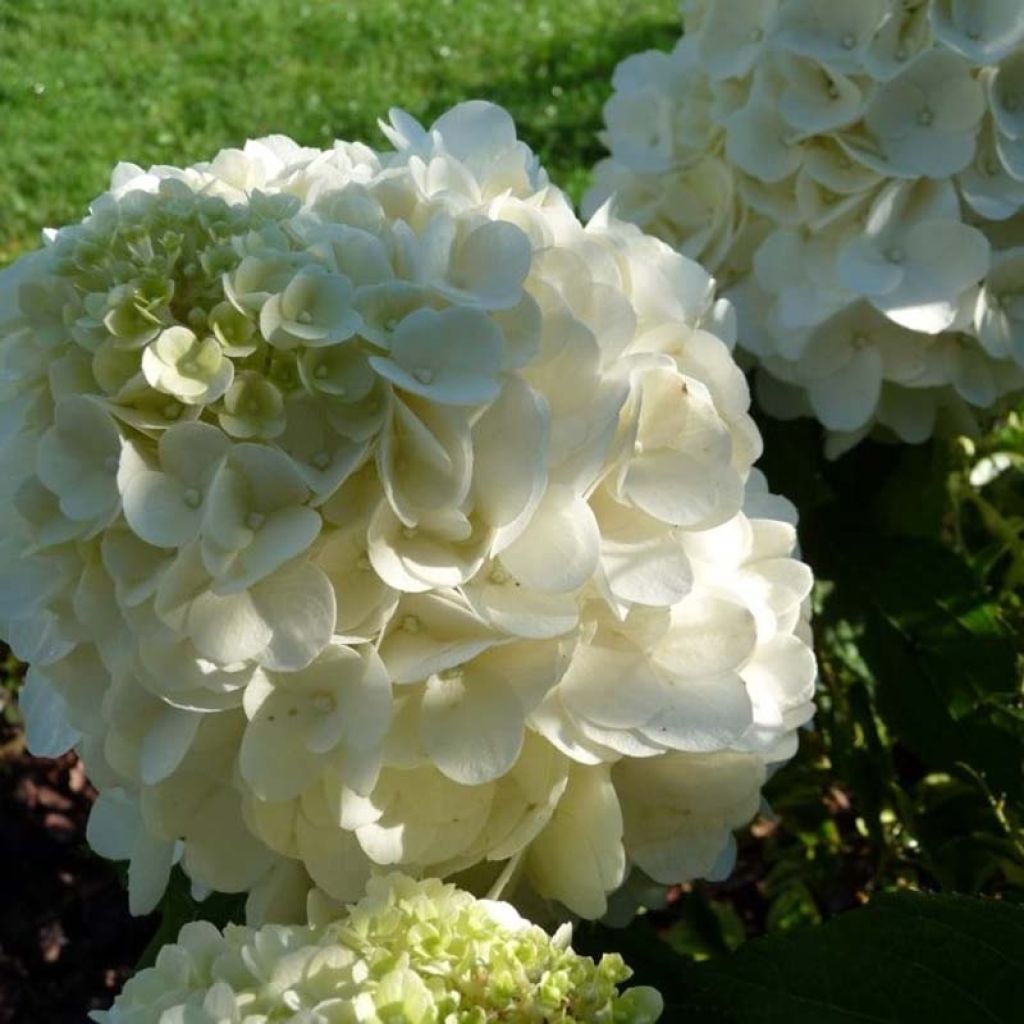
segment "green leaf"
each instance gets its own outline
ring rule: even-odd
[[[1003,621],[999,608],[966,563],[938,542],[912,538],[890,539],[847,533],[826,558],[825,571],[836,584],[830,616],[848,620],[856,649],[870,675],[872,694],[887,724],[926,765],[934,769],[953,769],[966,762],[983,774],[994,791],[1019,799],[1022,794],[1022,747],[1019,730],[1006,728],[1010,721],[1004,709],[1017,707],[1020,686],[1017,662],[1017,639]]]
[[[683,1004],[687,1024],[706,1022],[749,1024],[966,1024],[1019,1024],[1024,1006],[1024,909],[1011,904],[961,897],[905,893],[877,896],[867,907],[845,913],[828,924],[751,941],[731,955],[707,961],[688,970],[689,999]]]

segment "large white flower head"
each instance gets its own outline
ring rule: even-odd
[[[355,900],[371,874],[390,865],[528,899],[543,897],[595,918],[633,867],[664,884],[730,870],[733,832],[756,812],[767,767],[792,756],[797,728],[810,717],[815,671],[806,623],[810,573],[794,556],[793,511],[750,469],[760,450],[744,379],[728,351],[732,317],[705,271],[664,244],[602,214],[583,227],[498,107],[470,102],[425,129],[400,112],[385,126],[393,151],[340,143],[321,153],[273,136],[190,169],[122,167],[87,219],[2,275],[5,377],[2,631],[31,669],[23,696],[32,748],[50,754],[76,742],[100,791],[89,839],[105,855],[130,859],[130,898],[136,911],[154,906],[177,859],[199,888],[249,893],[252,920],[288,917],[314,883],[336,900]]]
[[[828,450],[836,455],[872,432],[917,443],[938,430],[971,430],[979,413],[1024,390],[1024,231],[1024,7],[1015,0],[710,0],[683,4],[686,33],[671,54],[654,52],[631,56],[616,69],[602,137],[612,155],[599,163],[583,210],[594,211],[614,195],[614,211],[716,270],[739,312],[739,343],[759,366],[760,397],[769,411],[781,416],[813,414],[828,428]]]
[[[310,926],[265,925],[257,930],[230,924],[223,933],[204,921],[184,925],[176,942],[162,947],[154,964],[129,980],[111,1010],[90,1015],[99,1024],[221,1024],[238,1021],[274,1021],[283,1024],[357,1024],[445,1024],[451,1022],[509,1021],[518,1024],[654,1024],[662,1014],[662,997],[652,988],[639,986],[619,991],[632,972],[617,955],[604,955],[599,963],[572,952],[567,925],[551,936],[522,918],[510,904],[478,899],[438,880],[415,881],[398,873],[371,880],[366,897],[342,913],[332,913],[322,899],[312,898]]]

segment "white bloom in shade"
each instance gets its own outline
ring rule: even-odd
[[[1011,357],[1024,366],[1024,249],[1014,249],[1002,253],[997,257],[980,293],[975,313],[975,326],[980,342],[988,353],[998,358]]]
[[[856,4],[848,4],[841,0],[790,0],[781,4],[774,40],[783,48],[813,59],[825,67],[842,72],[860,72],[863,52],[873,37],[887,12],[885,0],[864,0]]]
[[[748,72],[762,51],[767,34],[778,4],[777,0],[721,0],[710,5],[701,26],[697,50],[702,63],[716,79],[727,78]]]
[[[989,100],[997,129],[1000,135],[1012,140],[1019,140],[1024,134],[1024,107],[1021,102],[1024,98],[1024,50],[1015,53],[997,66],[989,78]]]
[[[826,427],[826,450],[833,458],[869,436],[920,443],[936,432],[970,431],[986,413],[1004,408],[1022,389],[1024,354],[1016,334],[1012,278],[1024,220],[1024,10],[1016,0],[922,0],[904,4],[880,0],[770,0],[750,2],[683,3],[684,36],[670,53],[647,52],[627,58],[615,72],[601,139],[611,154],[598,163],[582,208],[590,214],[606,208],[715,270],[737,312],[737,344],[757,367],[758,397],[768,412],[781,417],[814,416]]]
[[[727,120],[726,155],[730,161],[759,181],[770,183],[780,182],[795,172],[800,164],[800,150],[796,143],[797,136],[792,127],[787,123],[779,106],[772,98],[755,91],[746,105]]]
[[[851,291],[864,296],[897,324],[933,335],[951,327],[957,319],[963,295],[980,282],[989,266],[989,243],[982,232],[945,215],[927,199],[922,201],[929,210],[914,209],[921,200],[914,192],[915,186],[895,183],[882,192],[870,211],[863,233],[840,248],[837,264],[840,282]]]
[[[444,1020],[615,1021],[624,1024],[655,1024],[664,1006],[656,989],[638,986],[619,991],[632,973],[618,955],[606,955],[597,963],[572,951],[568,924],[551,936],[525,919],[509,903],[480,899],[433,879],[415,881],[398,873],[371,879],[356,903],[344,910],[319,897],[310,900],[310,925],[266,925],[258,930],[230,924],[222,933],[204,921],[185,924],[174,942],[161,948],[153,965],[130,979],[110,1010],[93,1012],[91,1019],[102,1024],[167,1024],[186,1020],[200,1024],[245,1020],[323,1020],[431,1024]]]
[[[973,158],[977,130],[984,108],[984,93],[966,61],[949,52],[933,51],[919,57],[900,75],[879,88],[865,114],[865,126],[879,140],[884,157],[900,176],[945,177],[963,170]]]
[[[852,79],[835,70],[827,70],[815,61],[804,58],[794,57],[780,62],[781,71],[787,83],[780,96],[780,109],[787,122],[802,132],[823,132],[855,122],[860,116],[862,105],[862,93]]]
[[[68,396],[58,403],[54,413],[54,422],[38,441],[36,460],[40,482],[58,498],[61,511],[68,520],[94,523],[101,528],[116,516],[120,502],[117,483],[123,441],[117,425],[99,402],[85,396]]]
[[[810,577],[798,560],[788,506],[770,501],[753,466],[762,449],[744,376],[732,359],[736,317],[701,266],[601,207],[584,226],[498,107],[470,102],[425,128],[397,110],[386,129],[394,150],[341,143],[319,152],[273,136],[187,169],[121,167],[85,222],[56,231],[49,247],[0,275],[0,362],[3,367],[0,634],[31,666],[25,697],[31,747],[48,755],[76,745],[101,796],[88,834],[102,854],[129,860],[133,910],[155,906],[174,862],[201,891],[245,892],[251,921],[297,919],[312,887],[319,901],[353,902],[383,867],[460,882],[559,915],[601,916],[623,881],[642,872],[647,840],[632,845],[628,763],[644,762],[658,780],[684,757],[748,757],[758,779],[794,753],[797,729],[811,718],[814,671],[807,624]],[[680,226],[717,211],[698,247],[723,257],[745,229],[745,199],[720,151],[706,160],[673,143],[666,169],[685,162],[692,201]],[[656,837],[681,848],[677,881],[722,868],[704,853],[752,814],[753,805],[709,784],[707,797],[670,797],[700,813]],[[836,142],[817,166],[822,210],[833,187],[850,206],[824,224],[837,233],[869,203],[875,180],[841,166],[846,151]],[[975,399],[990,380],[954,347],[936,348],[924,369],[894,357],[886,335],[882,362],[909,387],[939,366]],[[686,131],[724,147],[710,86],[666,105],[659,132]],[[619,80],[640,93],[702,74],[692,41],[665,59],[635,60]],[[793,117],[820,119],[831,102],[808,58],[789,53]],[[221,987],[182,1009],[233,1019]],[[821,292],[833,306],[835,268],[823,268]],[[836,77],[846,108],[861,80]],[[801,267],[822,263],[813,239],[803,246]],[[754,18],[770,44],[771,3]]]
[[[1013,176],[1004,163],[1002,154],[1006,152],[1006,136],[997,136],[993,123],[989,122],[982,129],[974,162],[958,178],[964,200],[973,211],[989,220],[999,221],[1011,218],[1024,206],[1024,182]]]
[[[962,0],[934,0],[930,5],[931,24],[939,40],[977,64],[988,65],[996,63],[1011,53],[1024,42],[1024,10],[1013,0],[975,0],[969,3]]]

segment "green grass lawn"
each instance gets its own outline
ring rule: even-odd
[[[602,152],[595,136],[614,64],[634,50],[670,45],[679,30],[675,0],[266,0],[0,0],[0,263],[35,244],[40,228],[80,218],[88,201],[106,187],[110,169],[116,161],[191,163],[251,137],[278,131],[315,146],[339,137],[381,143],[375,121],[396,104],[427,120],[461,99],[483,97],[506,105],[559,182],[578,194],[587,169]]]

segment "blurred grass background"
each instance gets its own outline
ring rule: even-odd
[[[428,121],[462,98],[487,98],[506,105],[557,181],[578,194],[587,169],[602,152],[595,136],[615,63],[635,50],[670,45],[678,31],[676,0],[383,0],[0,0],[0,264],[36,242],[40,229],[80,218],[89,200],[105,189],[112,165],[121,160],[142,164],[195,162],[252,137],[280,131],[307,145],[325,145],[337,137],[383,143],[375,122],[395,104]]]

